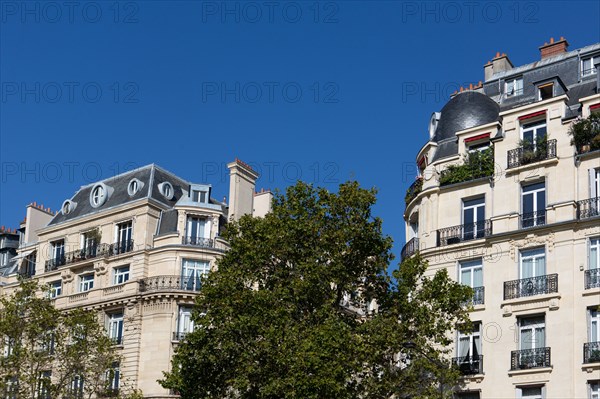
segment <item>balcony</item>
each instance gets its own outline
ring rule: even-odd
[[[558,274],[552,274],[535,277],[527,278],[510,281],[504,283],[504,300],[514,299],[519,298],[558,292]]]
[[[600,197],[588,198],[590,199],[582,200],[577,202],[577,220],[585,219],[593,217],[600,215]]]
[[[219,251],[226,251],[228,248],[224,242],[207,238],[191,237],[182,237],[182,245],[188,245],[200,248],[206,248],[213,249]]]
[[[401,254],[401,259],[403,260],[411,256],[417,252],[419,248],[419,239],[416,237],[414,237],[408,241],[404,246],[402,249]]]
[[[507,156],[507,169],[513,168],[549,159],[556,158],[556,139],[555,139],[545,141],[534,146],[530,145],[521,147],[508,151]]]
[[[421,178],[417,178],[411,185],[407,190],[405,196],[405,205],[407,205],[422,191],[423,183],[423,179]]]
[[[492,234],[492,224],[491,220],[486,220],[474,223],[459,225],[437,230],[437,246],[443,246],[450,245],[466,241],[487,237]]]
[[[474,305],[483,305],[484,303],[485,291],[485,287],[481,286],[482,287],[476,287],[472,288],[474,292],[472,303]]]
[[[182,341],[189,332],[173,332],[173,341]]]
[[[551,367],[551,352],[549,347],[542,348],[528,349],[513,351],[511,353],[511,370],[522,370],[546,367]]]
[[[546,210],[542,210],[540,211],[532,212],[528,213],[524,213],[519,216],[520,220],[519,224],[521,229],[532,228],[532,227],[541,226],[546,224]]]
[[[585,289],[600,288],[600,268],[595,268],[597,269],[590,269],[585,271],[584,274],[584,287]]]
[[[139,288],[140,292],[161,291],[171,291],[175,290],[190,291],[200,291],[201,285],[201,281],[199,277],[183,277],[179,275],[164,275],[160,276],[156,276],[145,278],[139,281]]]
[[[462,376],[470,375],[483,374],[483,355],[479,355],[477,356],[473,356],[457,357],[452,359],[452,363],[458,368]]]
[[[600,342],[590,342],[588,343],[584,343],[583,352],[583,363],[600,363]]]
[[[46,272],[58,269],[58,267],[91,259],[103,256],[111,256],[121,254],[133,250],[133,240],[126,241],[109,245],[107,244],[98,244],[81,249],[65,253],[64,255],[45,261],[45,270]]]

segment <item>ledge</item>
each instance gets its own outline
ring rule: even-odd
[[[551,373],[553,369],[553,365],[549,367],[531,368],[530,369],[510,370],[508,372],[509,377],[531,374]]]
[[[589,152],[575,154],[575,158],[578,160],[584,160],[592,158],[595,158],[596,156],[600,156],[600,150],[595,150],[591,151],[587,151]]]
[[[483,380],[485,376],[485,373],[480,373],[482,374],[468,375],[461,376],[461,379],[466,382],[468,382],[481,383]]]
[[[536,169],[550,165],[556,164],[560,161],[558,156],[553,158],[531,163],[513,168],[509,168],[505,169],[505,173],[507,176],[519,173],[519,172],[534,169]]]
[[[537,295],[507,300],[503,300],[501,304],[502,313],[504,317],[509,317],[515,312],[520,312],[539,309],[547,308],[550,310],[555,310],[559,309],[561,294],[559,293],[551,293],[547,294]]]
[[[587,296],[592,296],[592,295],[597,297],[600,293],[600,288],[587,288],[589,289],[585,289],[582,293],[582,296],[586,297]]]
[[[588,373],[592,373],[595,370],[600,370],[600,362],[597,362],[593,363],[586,363],[582,364],[582,371],[584,371]]]

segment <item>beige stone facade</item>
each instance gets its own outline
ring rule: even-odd
[[[218,235],[231,215],[237,218],[252,211],[254,206],[255,184],[258,175],[245,163],[238,160],[229,164],[232,179],[229,206],[210,198],[210,185],[190,183],[156,166],[152,165],[83,187],[55,214],[39,206],[28,206],[28,217],[21,227],[22,243],[12,269],[1,280],[0,295],[5,295],[16,287],[18,272],[52,286],[55,305],[61,309],[80,307],[97,310],[101,321],[105,324],[122,358],[119,368],[121,390],[139,389],[148,398],[167,398],[176,396],[156,383],[170,367],[170,361],[179,341],[194,327],[189,317],[194,299],[201,287],[201,276],[216,267],[216,261],[229,247]],[[271,194],[263,192],[258,207],[262,216],[269,210]],[[30,259],[35,259],[35,268],[26,268]]]
[[[582,398],[600,398],[600,298],[600,152],[571,145],[570,125],[600,109],[600,96],[598,92],[600,45],[591,45],[577,51],[567,52],[563,49],[548,55],[546,44],[543,48],[541,61],[514,69],[506,55],[497,54],[497,59],[506,59],[499,71],[488,71],[497,60],[486,65],[486,81],[454,95],[446,106],[432,117],[429,140],[416,157],[422,175],[409,190],[405,213],[407,242],[402,256],[411,256],[418,250],[430,264],[430,272],[446,268],[450,275],[475,289],[471,319],[474,323],[474,331],[454,332],[455,345],[452,363],[462,370],[464,386],[456,388],[458,398]],[[472,176],[461,182],[444,183],[449,164],[462,164],[468,151],[482,151],[493,148],[494,176]],[[536,135],[546,139],[535,143],[522,141]],[[595,70],[583,72],[591,57]]]

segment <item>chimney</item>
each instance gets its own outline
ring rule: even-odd
[[[239,220],[242,215],[253,213],[255,185],[257,179],[259,175],[247,164],[236,158],[234,162],[229,163],[227,166],[230,172],[229,205],[229,218],[233,220]]]
[[[542,60],[546,58],[552,57],[566,52],[569,44],[564,37],[561,37],[559,41],[554,42],[554,38],[550,38],[550,42],[543,45],[539,47],[541,55]]]

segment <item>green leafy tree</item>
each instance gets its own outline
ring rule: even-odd
[[[422,354],[439,359],[449,341],[446,331],[467,320],[464,304],[471,294],[470,289],[452,282],[443,270],[430,279],[423,277],[427,266],[418,256],[403,263],[391,279],[387,273],[391,259],[392,240],[382,234],[381,220],[372,216],[372,208],[376,201],[375,190],[362,189],[354,182],[342,184],[337,194],[299,182],[274,198],[273,211],[262,218],[245,217],[228,225],[225,237],[232,247],[219,262],[217,270],[205,279],[194,312],[195,330],[186,336],[173,359],[171,370],[160,383],[180,393],[183,398],[337,398],[387,398],[391,395],[425,397],[439,387],[440,376],[448,386],[457,380],[453,370],[433,366]],[[402,344],[408,341],[415,343],[421,352],[409,354]]]
[[[31,398],[88,398],[94,395],[101,397],[107,395],[107,376],[119,358],[114,349],[113,343],[107,336],[98,319],[96,312],[80,309],[75,309],[64,312],[55,308],[51,300],[40,288],[35,280],[22,280],[19,287],[9,296],[5,296],[0,299],[0,339],[2,339],[3,352],[0,358],[0,391],[5,397],[18,399]]]

